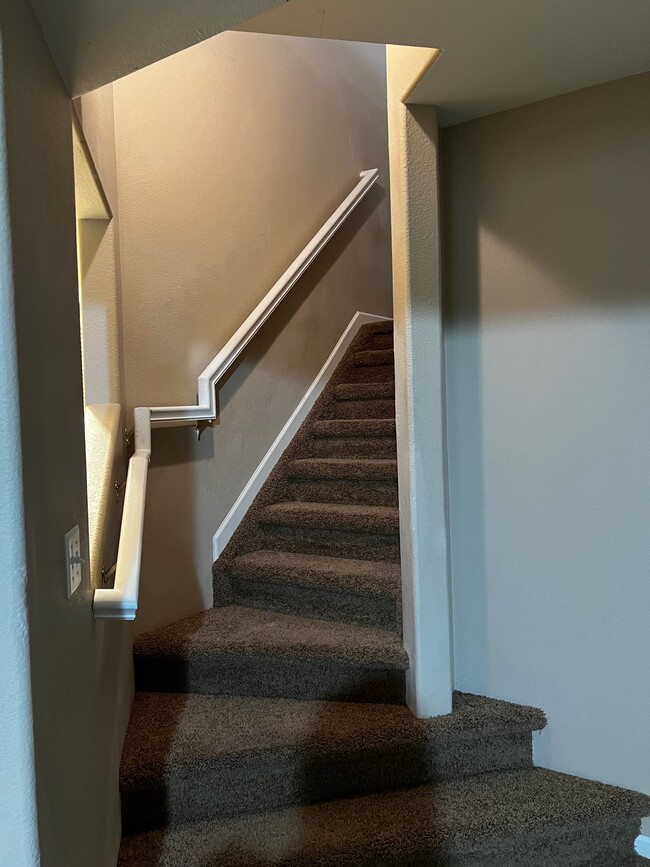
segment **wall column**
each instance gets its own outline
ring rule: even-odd
[[[437,118],[435,106],[405,106],[403,99],[410,86],[435,59],[436,54],[427,49],[387,46],[389,140],[391,179],[397,435],[404,640],[411,661],[406,693],[409,706],[419,718],[447,714],[451,709],[453,681],[444,441],[443,345],[442,338],[440,242]]]

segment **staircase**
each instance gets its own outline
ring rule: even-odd
[[[393,865],[500,865],[620,867],[647,863],[632,854],[641,816],[650,812],[650,799],[631,792],[532,767],[531,733],[546,725],[542,711],[477,696],[455,694],[453,714],[425,721],[415,719],[403,704],[407,658],[401,640],[399,541],[392,330],[390,322],[364,326],[214,568],[214,609],[138,638],[134,651],[137,691],[121,766],[123,838],[118,864],[131,867],[253,867],[259,865],[326,867]]]

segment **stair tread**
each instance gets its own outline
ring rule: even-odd
[[[648,812],[648,798],[624,790],[538,768],[495,773],[277,811],[199,823],[125,837],[118,865],[147,865],[203,867],[217,863],[234,867],[256,864],[309,865],[313,867],[388,864],[433,856],[460,857],[479,852],[470,863],[507,863],[503,858],[512,858],[512,839],[529,848],[541,839],[552,849],[547,861],[538,855],[525,864],[568,863],[562,857],[570,831],[588,840],[593,828],[600,828],[607,819],[629,822]],[[480,860],[480,849],[494,844],[503,853],[502,860]],[[600,865],[619,863],[601,860]]]
[[[371,400],[394,399],[395,395],[395,386],[394,382],[381,382],[377,383],[343,383],[335,386],[335,395],[338,400],[346,401],[349,400]]]
[[[388,419],[327,419],[314,422],[311,427],[311,432],[314,437],[359,438],[366,437],[370,438],[385,437],[395,437],[396,427],[395,418]]]
[[[408,666],[408,657],[396,632],[358,625],[306,618],[261,609],[230,605],[211,609],[165,627],[141,635],[134,641],[135,658],[182,659],[191,656],[209,656],[213,654],[230,654],[253,657],[316,660],[334,660],[341,664],[371,668],[378,666],[405,671]]]
[[[310,529],[333,529],[380,534],[396,534],[399,529],[399,508],[386,506],[334,504],[315,502],[287,501],[268,506],[261,511],[260,520],[264,523]]]
[[[281,551],[258,550],[235,558],[228,570],[235,575],[282,579],[306,586],[327,585],[340,590],[354,591],[360,594],[389,594],[395,598],[401,591],[401,573],[399,565],[380,561],[356,560],[339,557],[332,557]]]
[[[289,475],[294,478],[322,479],[383,480],[397,480],[397,463],[396,459],[376,458],[302,458],[293,461],[289,468]]]
[[[453,714],[427,720],[416,719],[407,707],[398,705],[310,701],[289,699],[166,693],[137,693],[123,750],[120,772],[120,784],[122,792],[165,784],[165,768],[180,765],[197,765],[228,760],[243,761],[248,758],[274,757],[279,750],[286,759],[287,751],[307,761],[339,761],[356,754],[380,754],[406,746],[435,744],[454,737],[464,739],[467,734],[507,734],[541,729],[545,724],[544,714],[537,709],[467,694],[455,694]]]

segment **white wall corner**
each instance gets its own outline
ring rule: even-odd
[[[292,440],[305,420],[354,338],[362,326],[373,322],[386,321],[387,317],[357,311],[314,380],[247,483],[232,507],[213,536],[213,559],[217,560],[242,520],[281,456]]]

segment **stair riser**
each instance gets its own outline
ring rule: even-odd
[[[327,438],[319,438],[313,437],[310,442],[309,449],[309,456],[327,458],[362,458],[395,459],[397,454],[395,437]]]
[[[378,383],[389,382],[394,383],[395,377],[395,373],[393,365],[378,365],[374,366],[361,366],[351,369],[348,380],[351,383]]]
[[[392,333],[376,334],[372,336],[371,347],[372,349],[387,350],[393,350],[393,334]]]
[[[301,821],[309,821],[309,817],[295,814],[295,828],[280,823],[276,833],[282,834],[281,861],[277,856],[278,849],[270,847],[273,860],[265,857],[259,840],[239,828],[231,835],[227,821],[205,838],[196,835],[198,844],[193,848],[194,834],[173,833],[166,837],[156,831],[124,838],[117,867],[216,867],[245,867],[282,863],[283,867],[414,867],[523,867],[628,867],[648,863],[633,856],[633,841],[640,823],[624,819],[569,826],[550,823],[541,831],[529,829],[522,835],[514,834],[493,845],[485,844],[481,834],[474,835],[476,840],[466,843],[461,834],[454,848],[426,845],[436,821],[435,809],[423,824],[422,835],[417,839],[409,839],[394,845],[383,835],[370,835],[362,845],[347,845],[341,840],[305,853],[301,846]],[[270,833],[277,829],[271,825]]]
[[[311,480],[293,479],[288,486],[288,499],[304,502],[315,502],[335,504],[370,505],[377,505],[393,507],[398,507],[398,491],[396,482],[381,482],[350,480]]]
[[[333,419],[358,419],[371,418],[376,419],[395,418],[395,403],[391,400],[342,400],[335,403],[328,416]]]
[[[529,732],[491,738],[486,737],[429,745],[424,740],[407,744],[374,745],[362,753],[310,761],[300,752],[267,756],[240,757],[238,763],[226,762],[202,763],[172,769],[159,788],[122,793],[123,828],[130,833],[189,822],[251,814],[355,796],[432,781],[443,781],[452,777],[467,776],[492,771],[532,767],[531,733]]]
[[[389,400],[394,401],[395,397],[395,387],[394,382],[385,382],[387,383],[363,384],[341,384],[335,387],[334,394],[337,401],[353,400]]]
[[[201,658],[194,657],[181,660],[152,660],[135,657],[136,689],[143,691],[166,692],[188,692],[201,694],[293,698],[304,700],[375,702],[391,704],[403,704],[405,697],[405,676],[403,670],[379,667],[363,668],[332,660],[301,660],[295,657],[287,658],[267,654],[263,657],[220,654],[207,654]]]
[[[313,554],[325,556],[337,556],[350,559],[369,559],[395,563],[400,563],[399,537],[391,535],[383,535],[284,527],[274,527],[266,526],[265,531],[264,547],[273,550],[280,550],[295,553]]]
[[[357,352],[354,356],[354,364],[358,367],[389,367],[394,368],[394,357],[392,349],[388,349],[380,350],[373,349],[369,350],[364,350]]]
[[[301,587],[276,580],[257,579],[233,576],[230,581],[233,598],[236,604],[275,610],[300,616],[357,624],[400,631],[400,626],[395,597],[376,597],[334,590],[330,588]]]
[[[396,424],[394,418],[384,418],[382,419],[320,419],[311,426],[312,435],[317,438],[396,438]]]
[[[393,460],[335,460],[311,459],[297,460],[290,465],[289,474],[290,479],[339,480],[350,480],[360,482],[370,481],[375,482],[390,482],[396,484],[398,479],[397,472],[397,462]]]
[[[286,528],[295,532],[312,531],[335,532],[345,534],[353,533],[384,536],[388,535],[397,537],[399,532],[398,523],[398,512],[394,509],[387,509],[378,513],[373,509],[353,511],[346,508],[337,509],[326,506],[319,508],[310,504],[303,505],[295,500],[281,504],[283,508],[275,509],[271,507],[262,514],[261,525],[264,530],[271,528]]]

